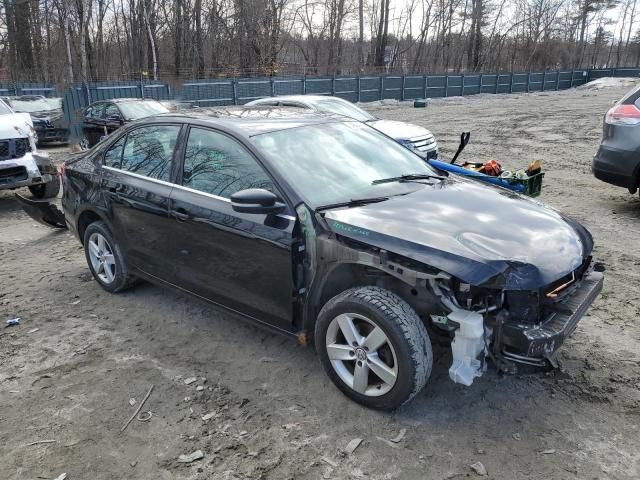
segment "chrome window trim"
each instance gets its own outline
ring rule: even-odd
[[[148,180],[152,182],[175,188],[225,202],[230,204],[231,200],[227,198],[208,193],[173,183],[153,178],[113,167],[102,165],[102,168],[108,170],[118,173],[120,173],[141,179]],[[291,221],[295,221],[296,217],[283,214],[276,214],[278,216]]]
[[[176,187],[177,185],[173,183],[158,179],[121,169],[105,165],[101,165],[102,168],[108,170],[115,172],[120,173],[131,176],[141,179],[148,180],[152,182],[172,187]]]

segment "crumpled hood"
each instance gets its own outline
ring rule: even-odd
[[[373,121],[367,122],[370,126],[392,138],[397,139],[409,139],[417,137],[432,136],[432,133],[426,128],[413,124],[398,121],[388,120],[375,120]]]
[[[593,246],[591,235],[584,227],[551,208],[530,199],[501,188],[481,185],[473,181],[450,177],[445,181],[419,187],[417,191],[381,202],[358,207],[327,211],[325,217],[330,228],[336,233],[409,258],[444,271],[467,283],[478,285],[488,282],[513,290],[531,290],[545,286],[578,268],[590,254]]]
[[[0,139],[5,139],[26,138],[32,135],[33,129],[31,118],[29,114],[14,113],[12,114],[0,115]]]

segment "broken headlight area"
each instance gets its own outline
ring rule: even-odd
[[[578,269],[542,288],[530,291],[503,291],[469,285],[455,280],[432,282],[432,287],[449,313],[431,316],[431,326],[453,337],[451,345],[453,360],[449,373],[453,381],[468,385],[486,369],[486,360],[490,359],[497,368],[508,373],[515,373],[521,365],[548,368],[554,366],[554,356],[559,347],[575,329],[578,322],[602,290],[603,276],[599,267],[592,265],[589,257]]]

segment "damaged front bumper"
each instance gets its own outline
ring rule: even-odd
[[[494,339],[497,345],[496,353],[508,361],[538,366],[547,366],[553,359],[554,355],[566,338],[572,334],[578,323],[601,292],[604,284],[604,276],[601,272],[589,271],[583,278],[579,287],[561,302],[554,305],[554,311],[547,316],[541,323],[536,325],[520,324],[513,320],[497,326],[496,331],[501,330],[500,337]]]
[[[58,173],[56,169],[51,163],[48,156],[29,152],[20,158],[10,159],[0,161],[0,190],[7,189],[13,189],[41,184],[51,182]]]
[[[535,323],[528,323],[511,316],[509,311],[505,308],[492,315],[482,315],[477,312],[455,308],[447,317],[447,321],[456,327],[452,345],[453,362],[449,370],[450,378],[455,382],[470,386],[475,377],[480,377],[486,368],[486,359],[491,358],[498,369],[510,373],[518,372],[518,365],[527,365],[537,367],[550,367],[555,365],[555,354],[566,338],[572,334],[578,323],[601,292],[604,284],[604,274],[591,270],[586,272],[573,291],[547,309],[542,321]]]

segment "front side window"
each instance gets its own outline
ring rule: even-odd
[[[183,185],[190,188],[218,196],[229,198],[233,193],[250,188],[261,188],[274,191],[274,187],[270,179],[254,158],[241,144],[227,136],[216,132],[197,128],[192,128],[189,135],[185,155],[183,178]]]
[[[168,181],[170,177],[171,167],[174,150],[180,130],[180,126],[155,125],[138,128],[128,133],[122,156],[121,169],[134,173],[152,178]]]
[[[105,109],[104,116],[105,118],[116,117],[121,117],[120,112],[116,105],[114,104],[108,104]]]

